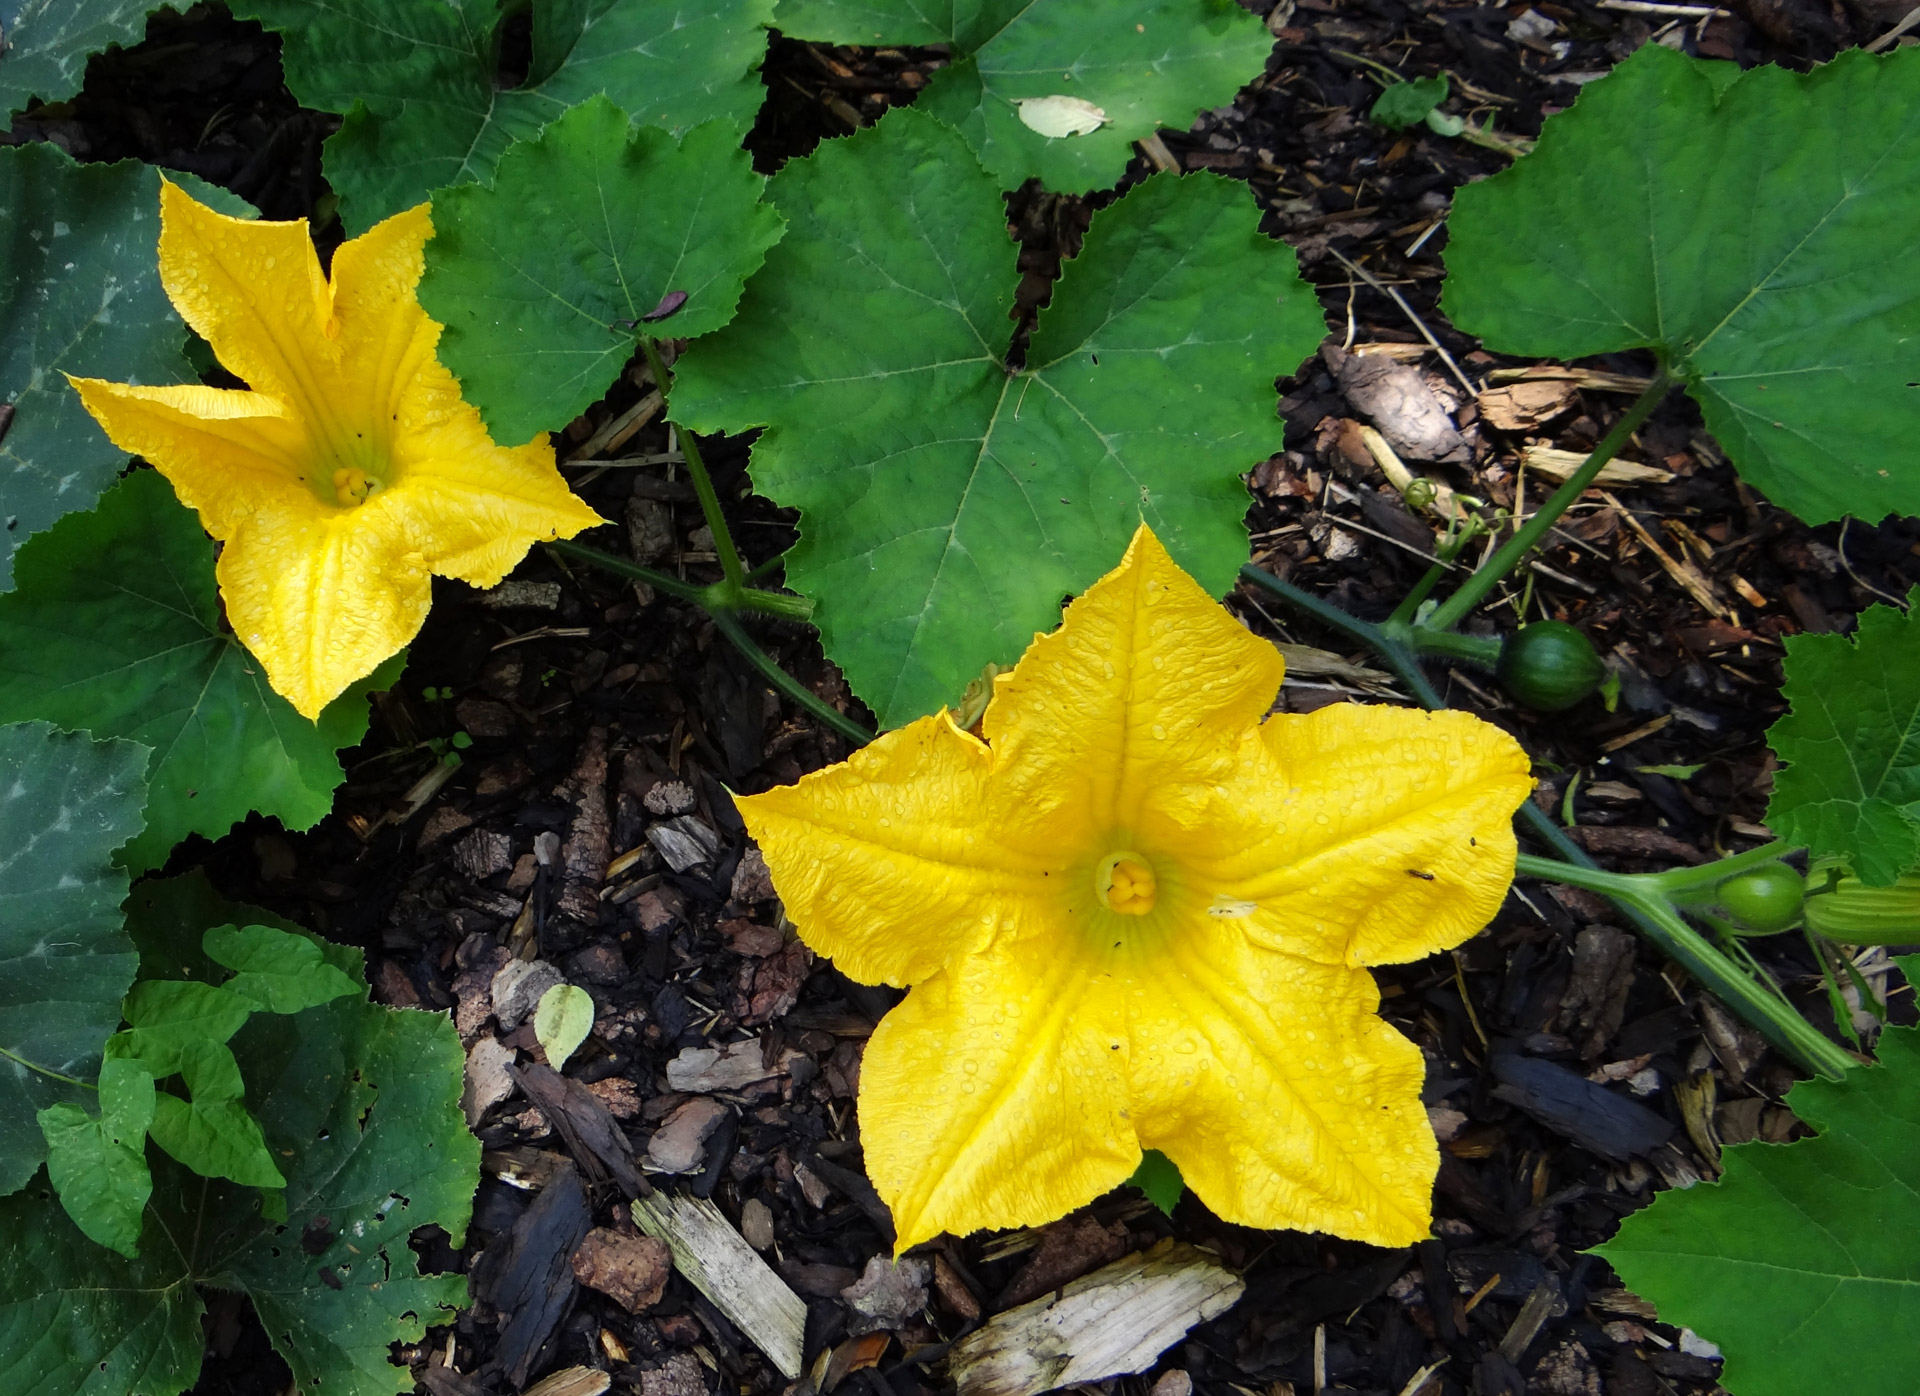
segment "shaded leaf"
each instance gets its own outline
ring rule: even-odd
[[[427,247],[420,301],[446,328],[438,350],[498,441],[520,441],[565,425],[601,396],[635,352],[636,328],[678,291],[682,303],[672,315],[671,333],[678,338],[703,335],[732,319],[745,281],[781,234],[780,215],[760,201],[763,185],[731,124],[709,121],[677,142],[665,130],[630,126],[627,115],[607,99],[595,97],[503,156],[493,187],[460,186],[435,195],[437,234]]]
[[[189,1058],[201,1043],[225,1044],[254,1012],[253,1003],[224,989],[189,981],[148,981],[137,984],[125,999],[124,1014],[129,1027],[114,1035],[108,1050],[111,1057],[139,1059],[158,1079],[184,1071]]]
[[[1811,634],[1787,637],[1783,693],[1790,711],[1769,729],[1768,741],[1785,766],[1775,777],[1766,820],[1786,840],[1807,846],[1814,854],[1846,857],[1862,883],[1883,887],[1920,863],[1920,623],[1913,613],[1876,605],[1861,613],[1855,637]],[[1920,604],[1920,590],[1914,591],[1908,605]]]
[[[228,925],[211,928],[204,935],[204,947],[209,959],[238,972],[221,987],[248,1000],[258,1009],[287,1015],[357,991],[360,987],[354,978],[324,960],[320,946],[308,937],[263,925],[236,926]]]
[[[1459,190],[1451,220],[1445,307],[1455,323],[1502,353],[1565,359],[1651,346],[1685,379],[1710,429],[1745,479],[1808,522],[1920,512],[1920,473],[1910,447],[1920,429],[1920,378],[1912,347],[1920,331],[1920,283],[1900,272],[1900,258],[1920,217],[1920,54],[1904,49],[1881,58],[1853,50],[1809,73],[1700,62],[1650,43],[1582,93],[1573,108],[1546,121],[1536,151],[1499,175]]]
[[[221,621],[212,544],[160,475],[141,469],[111,489],[92,512],[71,515],[20,553],[17,592],[0,600],[0,722],[37,718],[102,734],[129,737],[153,748],[146,830],[127,847],[122,860],[136,872],[161,865],[175,843],[195,832],[216,838],[253,810],[275,817],[290,829],[308,828],[331,808],[333,791],[345,777],[335,752],[362,739],[368,723],[367,693],[393,683],[404,664],[404,654],[387,662],[309,722],[268,687],[263,671]]]
[[[86,1243],[42,1186],[0,1202],[0,1352],[6,1353],[10,1389],[70,1392],[80,1396],[173,1396],[195,1382],[203,1345],[198,1284],[247,1293],[300,1388],[343,1396],[390,1396],[413,1385],[408,1371],[388,1361],[393,1341],[415,1341],[465,1300],[460,1276],[421,1276],[407,1238],[419,1227],[437,1223],[462,1245],[478,1170],[478,1144],[466,1132],[458,1109],[463,1053],[445,1016],[387,1009],[343,998],[291,1017],[256,1015],[235,1041],[247,1064],[248,1101],[287,1177],[284,1228],[261,1215],[263,1193],[228,1181],[201,1181],[164,1157],[154,1159],[155,1186],[138,1260],[126,1260]],[[302,1234],[325,1239],[318,1252],[302,1245]]]
[[[1920,1224],[1920,1028],[1888,1028],[1878,1044],[1879,1067],[1853,1070],[1843,1081],[1809,1080],[1793,1086],[1786,1103],[1819,1134],[1790,1144],[1749,1143],[1725,1149],[1721,1181],[1658,1194],[1649,1208],[1626,1217],[1615,1239],[1598,1249],[1633,1291],[1653,1301],[1666,1321],[1687,1326],[1720,1346],[1726,1359],[1724,1385],[1738,1396],[1784,1396],[1828,1388],[1842,1371],[1848,1391],[1863,1396],[1902,1396],[1913,1389],[1912,1335],[1920,1321],[1920,1254],[1910,1242]],[[1910,981],[1920,974],[1920,956],[1900,961]]]
[[[934,75],[917,107],[958,129],[1003,188],[1037,177],[1055,191],[1079,193],[1116,183],[1133,155],[1132,144],[1163,126],[1185,131],[1200,111],[1230,102],[1241,87],[1260,74],[1274,43],[1260,20],[1229,0],[1141,0],[1121,7],[1104,0],[820,0],[782,0],[774,19],[781,32],[795,38],[853,44],[948,44],[954,60]],[[1022,101],[1072,98],[1100,109],[1105,124],[1084,134],[1052,133],[1023,119]]]
[[[767,427],[752,452],[756,487],[801,513],[801,541],[788,558],[787,582],[814,600],[826,650],[888,727],[956,701],[986,663],[1015,660],[1035,632],[1058,624],[1060,602],[1113,567],[1143,517],[1187,570],[1218,595],[1247,556],[1241,475],[1280,444],[1272,380],[1294,370],[1325,334],[1320,310],[1286,246],[1263,236],[1245,187],[1208,175],[1153,177],[1095,216],[1080,256],[1068,264],[1018,371],[1009,366],[1007,312],[1017,276],[997,187],[955,134],[910,109],[783,169],[769,189],[789,228],[749,287],[734,324],[690,346],[677,377],[673,407],[684,425],[703,431]]]
[[[1440,76],[1400,82],[1386,88],[1375,102],[1369,118],[1376,123],[1397,130],[1422,123],[1448,96],[1449,84],[1447,76]]]
[[[0,1061],[0,1194],[23,1187],[46,1154],[35,1112],[56,1102],[85,1100],[92,1095],[25,1067],[25,1061],[79,1080],[93,1079],[105,1040],[121,1022],[121,1000],[136,972],[136,954],[121,925],[120,904],[127,893],[128,875],[110,865],[111,854],[140,828],[147,751],[131,741],[91,741],[85,733],[60,733],[39,722],[0,727],[0,1046],[12,1060]]]
[[[126,898],[126,929],[140,954],[140,974],[143,979],[191,979],[211,985],[228,981],[229,968],[214,959],[205,949],[207,929],[228,924],[271,927],[305,939],[317,949],[323,962],[344,974],[357,988],[364,973],[364,954],[357,948],[326,940],[262,907],[231,901],[213,888],[202,869],[197,868],[172,878],[143,878]]]
[[[0,54],[0,131],[9,130],[11,115],[24,109],[34,96],[48,103],[61,101],[81,91],[88,57],[111,46],[135,45],[144,38],[148,13],[160,9],[185,9],[187,3],[167,4],[157,0],[0,0],[0,34],[4,34],[5,48]]]
[[[7,230],[0,242],[0,348],[0,401],[16,410],[0,444],[0,474],[7,482],[0,514],[0,590],[12,584],[15,553],[26,540],[70,511],[89,508],[129,459],[106,439],[63,376],[65,372],[144,384],[183,382],[192,376],[181,352],[185,331],[158,283],[157,262],[159,174],[138,162],[80,165],[49,143],[0,148],[0,212]],[[0,61],[0,82],[18,57],[11,49]]]
[[[503,11],[496,0],[234,0],[231,9],[283,34],[286,83],[303,105],[347,115],[325,148],[324,171],[341,200],[341,217],[351,234],[421,201],[435,188],[490,179],[509,142],[532,136],[568,108],[603,92],[639,122],[679,132],[716,118],[745,131],[765,94],[756,72],[764,54],[773,0],[693,0],[673,6],[632,0],[540,0],[532,6],[533,63],[526,85],[508,91],[495,88],[495,30]]]

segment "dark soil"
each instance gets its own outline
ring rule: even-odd
[[[750,1202],[772,1216],[771,1258],[809,1305],[808,1358],[833,1350],[838,1384],[879,1396],[945,1390],[944,1346],[1008,1303],[1169,1235],[1206,1245],[1246,1275],[1246,1297],[1168,1351],[1150,1372],[1097,1384],[1104,1396],[1342,1389],[1391,1395],[1438,1361],[1428,1393],[1644,1396],[1712,1390],[1719,1363],[1689,1350],[1587,1250],[1660,1189],[1715,1175],[1718,1142],[1785,1138],[1797,1126],[1779,1101],[1795,1074],[1584,894],[1523,882],[1489,929],[1455,954],[1380,972],[1387,1016],[1429,1055],[1427,1098],[1444,1144],[1433,1239],[1408,1252],[1223,1225],[1189,1196],[1166,1218],[1125,1189],[1040,1234],[983,1235],[931,1244],[941,1282],[880,1352],[850,1346],[844,1289],[892,1245],[885,1214],[865,1182],[853,1107],[863,1042],[896,995],[852,983],[778,930],[778,909],[725,790],[760,791],[845,756],[846,743],[775,697],[699,612],[536,553],[514,605],[445,585],[399,689],[382,697],[332,817],[306,835],[261,822],[179,853],[171,872],[202,865],[222,888],[366,949],[379,1000],[453,1012],[469,1045],[494,1035],[538,1061],[530,1027],[499,1028],[488,986],[511,952],[535,952],[595,996],[598,1028],[565,1072],[611,1113],[636,1159],[686,1096],[667,1088],[664,1065],[685,1048],[756,1038],[767,1063],[797,1052],[783,1073],[730,1092],[681,1187],[712,1198],[736,1225]],[[1503,430],[1482,392],[1504,361],[1451,330],[1437,306],[1451,192],[1507,164],[1496,151],[1366,121],[1378,87],[1355,54],[1415,76],[1445,72],[1502,136],[1521,138],[1651,35],[1704,56],[1805,65],[1879,32],[1907,6],[1750,0],[1702,24],[1541,0],[1548,31],[1509,28],[1525,8],[1364,0],[1282,0],[1268,74],[1185,133],[1163,133],[1165,159],[1246,179],[1322,294],[1335,349],[1282,384],[1286,450],[1250,474],[1255,560],[1362,616],[1381,618],[1423,571],[1433,532],[1387,486],[1335,375],[1341,348],[1412,364],[1461,428],[1461,460],[1419,470],[1503,508],[1544,488],[1517,466],[1525,444],[1589,448],[1631,399],[1619,391],[1575,387],[1537,424]],[[1806,528],[1744,489],[1677,393],[1643,428],[1628,456],[1676,477],[1578,505],[1532,580],[1483,612],[1487,628],[1553,615],[1584,627],[1622,678],[1619,701],[1548,719],[1498,699],[1489,676],[1436,666],[1448,699],[1517,733],[1548,778],[1539,796],[1605,864],[1635,871],[1697,861],[1761,841],[1784,636],[1850,628],[1856,612],[1920,583],[1915,526]],[[485,1170],[465,1250],[423,1234],[426,1261],[474,1275],[475,1307],[400,1359],[424,1370],[442,1396],[520,1391],[547,1372],[584,1364],[647,1396],[774,1392],[786,1385],[753,1346],[678,1277],[641,1317],[585,1286],[546,1295],[546,1322],[509,1301],[508,1242],[538,1250],[546,1237],[523,1181],[577,1168],[596,1226],[623,1226],[622,1148],[592,1142],[517,1091],[479,1118]],[[284,219],[324,209],[318,150],[335,119],[300,110],[280,85],[274,39],[199,5],[154,19],[145,45],[96,59],[81,97],[18,121],[14,139],[53,139],[83,159],[137,158],[206,175]],[[913,97],[938,53],[825,49],[777,38],[765,74],[771,97],[750,143],[765,169]],[[566,468],[583,497],[622,527],[593,540],[703,580],[717,574],[698,510],[656,421],[608,454],[660,456],[654,469]],[[243,1302],[212,1305],[202,1396],[267,1396],[290,1381]],[[1087,204],[1024,193],[1011,199],[1029,314],[1086,227]],[[745,440],[704,445],[749,563],[775,556],[793,540],[790,516],[750,493]],[[1392,682],[1296,664],[1281,703],[1296,712],[1352,696],[1393,697]],[[807,632],[772,630],[759,638],[818,694],[866,720]],[[1232,599],[1254,630],[1368,664],[1339,639],[1249,593]],[[1761,951],[1817,1021],[1831,1022],[1811,956],[1785,941]],[[704,857],[675,872],[647,836],[669,818],[707,843]],[[640,395],[629,379],[562,438],[563,458]],[[1719,615],[1677,584],[1648,539],[1704,576]],[[429,788],[448,738],[473,739],[451,779]],[[1582,367],[1636,376],[1650,367],[1629,357]],[[1594,1097],[1640,1107],[1626,1132]],[[1677,1084],[1712,1090],[1688,1119]]]

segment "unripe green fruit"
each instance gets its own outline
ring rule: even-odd
[[[1788,929],[1801,918],[1805,884],[1799,873],[1781,863],[1770,863],[1735,876],[1720,884],[1715,893],[1723,910],[1743,926],[1759,934],[1772,934]]]
[[[1542,621],[1531,624],[1504,640],[1496,673],[1510,695],[1534,709],[1553,713],[1573,706],[1597,688],[1607,671],[1585,635],[1578,628],[1561,621]]]

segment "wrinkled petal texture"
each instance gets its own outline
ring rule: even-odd
[[[415,636],[426,615],[432,573],[486,586],[499,582],[535,542],[569,536],[602,521],[565,487],[544,437],[510,450],[496,445],[434,352],[442,328],[420,308],[415,292],[432,223],[426,205],[395,215],[336,251],[331,282],[322,271],[304,222],[256,222],[223,216],[162,183],[161,278],[175,307],[251,391],[186,386],[153,388],[75,379],[83,400],[116,444],[151,461],[225,548],[217,572],[230,619],[277,689],[309,718]],[[378,486],[363,503],[342,506],[332,492],[336,470],[361,468]]]
[[[802,937],[856,978],[913,986],[873,1036],[863,1062],[860,1110],[869,1171],[907,1247],[940,1232],[1032,1224],[1062,1215],[1125,1179],[1146,1147],[1163,1150],[1217,1215],[1250,1226],[1313,1229],[1390,1246],[1426,1236],[1438,1151],[1418,1096],[1424,1068],[1417,1048],[1377,1016],[1378,992],[1364,966],[1415,958],[1466,939],[1496,911],[1514,870],[1511,814],[1531,788],[1527,758],[1510,736],[1468,715],[1340,705],[1305,716],[1268,716],[1282,661],[1184,574],[1142,526],[1120,567],[1091,587],[997,684],[977,741],[941,713],[884,736],[843,764],[738,803]],[[1148,908],[1109,909],[1099,879],[1119,854],[1147,864],[1157,887]]]

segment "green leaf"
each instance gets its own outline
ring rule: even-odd
[[[1861,614],[1855,637],[1813,634],[1787,637],[1783,693],[1790,711],[1769,729],[1768,742],[1785,766],[1776,776],[1767,814],[1768,825],[1786,840],[1807,846],[1814,854],[1846,857],[1862,883],[1883,887],[1920,863],[1920,619],[1886,606],[1873,606]],[[1917,588],[1908,605],[1920,602]]]
[[[253,1013],[252,1002],[225,989],[190,981],[146,981],[135,985],[125,1000],[123,1011],[129,1027],[115,1035],[107,1047],[110,1057],[138,1059],[159,1079],[181,1072],[198,1043],[227,1043]]]
[[[744,283],[782,232],[779,214],[760,201],[764,185],[730,124],[712,121],[691,131],[678,143],[662,129],[631,126],[626,114],[605,98],[591,99],[503,155],[493,187],[460,186],[435,194],[437,235],[428,245],[420,300],[446,327],[438,351],[499,441],[518,442],[563,426],[601,396],[634,352],[637,333],[694,338],[732,319]],[[686,293],[684,306],[657,326],[641,323],[670,292]]]
[[[1445,75],[1396,83],[1384,89],[1370,112],[1370,119],[1375,123],[1397,130],[1422,123],[1449,95],[1449,81]]]
[[[33,1116],[41,1107],[91,1095],[30,1068],[28,1064],[83,1081],[93,1076],[107,1038],[121,1022],[121,1000],[135,974],[136,956],[121,924],[120,905],[127,893],[128,875],[110,865],[113,851],[139,830],[147,752],[130,741],[92,741],[83,733],[58,733],[43,723],[0,726],[0,1054],[0,1194],[22,1188],[45,1156],[45,1142]]]
[[[262,925],[237,926],[227,925],[209,929],[203,938],[206,954],[219,964],[239,972],[221,986],[267,1012],[289,1014],[360,990],[354,978],[324,960],[320,946],[309,937]]]
[[[554,1071],[560,1071],[572,1054],[587,1037],[593,1026],[595,1010],[591,995],[574,985],[560,984],[548,989],[542,996],[536,1008],[534,1024],[536,1037]]]
[[[128,462],[83,408],[63,373],[148,384],[185,382],[191,375],[181,350],[185,332],[159,284],[157,262],[159,174],[138,162],[79,165],[49,143],[0,148],[0,220],[8,230],[0,242],[0,348],[0,404],[14,407],[12,424],[0,433],[0,477],[7,481],[0,509],[0,591],[12,584],[15,553],[26,539],[72,510],[88,508]],[[16,60],[11,50],[0,61],[1,74]]]
[[[789,231],[749,286],[734,324],[694,344],[681,362],[673,400],[678,420],[697,431],[767,428],[752,452],[758,489],[801,513],[801,541],[787,559],[789,585],[814,599],[825,648],[888,727],[954,702],[987,662],[1012,663],[1035,634],[1058,624],[1060,602],[1115,566],[1142,518],[1203,586],[1222,594],[1247,556],[1241,476],[1280,444],[1272,381],[1309,355],[1325,333],[1321,312],[1287,247],[1258,233],[1258,213],[1244,186],[1209,175],[1153,177],[1098,214],[1040,318],[1021,372],[1008,367],[1008,312],[1017,275],[997,185],[954,133],[910,109],[785,168],[769,185]]]
[[[11,115],[24,109],[34,96],[48,103],[63,101],[82,89],[88,57],[109,47],[137,44],[144,38],[148,13],[161,8],[184,9],[186,4],[165,4],[157,0],[0,0],[0,31],[6,45],[0,56],[0,133],[10,129]]]
[[[490,179],[509,142],[534,135],[566,109],[602,92],[642,123],[681,132],[719,118],[745,132],[765,94],[756,72],[765,50],[773,0],[694,0],[672,5],[624,0],[537,0],[532,9],[534,65],[525,85],[508,91],[495,88],[496,26],[503,11],[497,0],[235,0],[230,9],[283,34],[286,83],[303,105],[347,115],[342,128],[326,144],[324,167],[351,233],[420,202],[435,188]]]
[[[1920,377],[1913,346],[1920,333],[1920,281],[1898,273],[1900,253],[1920,219],[1920,55],[1904,49],[1880,58],[1853,50],[1808,74],[1698,62],[1651,43],[1583,91],[1573,109],[1548,120],[1536,150],[1503,173],[1459,191],[1451,218],[1445,307],[1455,322],[1499,352],[1566,359],[1651,346],[1685,379],[1709,426],[1742,476],[1809,522],[1920,512],[1920,473],[1911,452],[1920,430]]]
[[[126,736],[154,748],[147,830],[129,845],[122,860],[135,871],[158,867],[176,842],[195,833],[217,838],[253,810],[276,817],[291,830],[308,828],[331,809],[332,793],[345,777],[335,752],[363,739],[369,716],[366,694],[394,682],[405,660],[398,656],[352,687],[310,723],[269,687],[259,666],[224,625],[216,591],[213,545],[161,476],[141,469],[110,490],[90,513],[70,515],[19,554],[18,590],[0,603],[0,722],[37,718],[103,735]]]
[[[1138,1188],[1156,1208],[1166,1215],[1171,1216],[1184,1191],[1184,1181],[1176,1165],[1160,1151],[1150,1149],[1143,1152],[1142,1159],[1134,1174],[1127,1181],[1127,1185]]]
[[[387,1359],[391,1343],[419,1341],[427,1325],[445,1323],[465,1298],[465,1279],[456,1275],[420,1277],[408,1239],[419,1226],[440,1225],[461,1245],[478,1176],[479,1145],[467,1134],[459,1109],[463,1053],[446,1016],[385,1009],[358,998],[336,1000],[292,1017],[255,1016],[235,1042],[247,1065],[248,1100],[286,1177],[284,1225],[263,1217],[261,1192],[229,1182],[201,1180],[164,1157],[154,1158],[154,1188],[137,1261],[87,1245],[42,1186],[0,1202],[0,1347],[9,1390],[73,1393],[77,1396],[174,1396],[194,1383],[203,1350],[198,1284],[247,1294],[301,1390],[337,1396],[386,1396],[413,1387],[410,1373]]]
[[[1274,43],[1261,21],[1230,0],[1142,0],[1120,7],[1107,0],[956,0],[932,6],[918,0],[782,0],[774,22],[793,38],[855,44],[949,44],[954,61],[935,74],[917,107],[958,129],[986,167],[1009,189],[1037,176],[1052,190],[1077,193],[1116,184],[1133,155],[1132,144],[1164,126],[1185,131],[1200,111],[1229,103],[1241,87],[1260,75]],[[1049,138],[1021,122],[1020,100],[1065,96],[1089,102],[1105,115],[1105,124],[1088,134]]]
[[[47,1171],[65,1212],[89,1239],[129,1257],[136,1255],[143,1211],[153,1188],[143,1146],[156,1108],[153,1077],[139,1062],[110,1060],[102,1064],[99,1080],[100,1118],[95,1119],[74,1105],[59,1103],[38,1112],[38,1122],[48,1145]]]
[[[1911,1242],[1920,1225],[1920,1028],[1889,1028],[1878,1043],[1879,1067],[1850,1071],[1844,1081],[1808,1080],[1793,1086],[1786,1103],[1819,1135],[1787,1144],[1749,1143],[1725,1149],[1723,1179],[1657,1195],[1650,1207],[1626,1218],[1615,1239],[1598,1249],[1631,1290],[1655,1302],[1664,1321],[1685,1325],[1720,1346],[1726,1358],[1724,1385],[1739,1396],[1778,1396],[1830,1389],[1837,1372],[1856,1396],[1905,1396],[1914,1389],[1913,1333],[1920,1327],[1920,1253]],[[1920,956],[1899,962],[1910,981],[1920,977]]]
[[[190,979],[217,985],[228,979],[229,970],[205,950],[206,928],[232,924],[266,926],[303,938],[316,947],[324,963],[344,974],[357,988],[364,973],[364,954],[357,948],[325,940],[267,909],[229,900],[212,887],[203,870],[197,868],[178,877],[141,879],[126,900],[126,928],[140,954],[141,979]]]
[[[163,1091],[157,1095],[150,1131],[156,1144],[202,1177],[223,1178],[258,1187],[282,1188],[286,1181],[268,1151],[259,1125],[246,1108],[240,1067],[232,1051],[223,1043],[202,1039],[186,1043],[180,1054],[181,1071],[192,1097],[191,1103]]]

